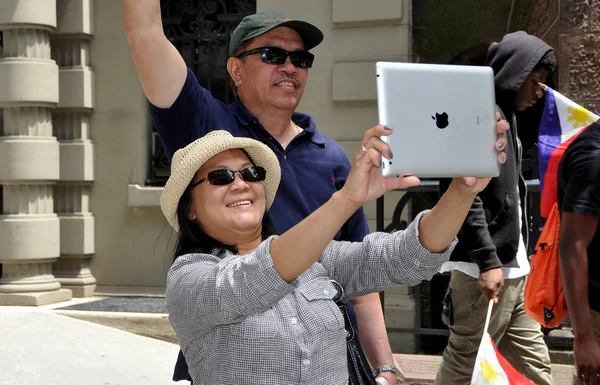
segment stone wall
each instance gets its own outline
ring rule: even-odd
[[[600,113],[600,79],[598,75],[600,71],[600,0],[534,0],[532,6],[531,17],[525,27],[527,31],[543,39],[549,44],[555,48],[558,60],[558,69],[554,76],[558,91],[596,113]]]
[[[571,97],[594,112],[599,113],[600,107],[600,0],[572,0],[563,3],[558,23],[559,35],[558,40],[559,78],[559,91]]]
[[[533,0],[532,5],[531,16],[525,28],[530,33],[541,38],[554,48],[558,46],[559,27],[558,18],[561,12],[559,8],[561,5],[561,0]]]

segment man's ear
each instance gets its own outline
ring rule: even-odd
[[[227,69],[236,87],[238,87],[242,84],[241,73],[241,59],[230,57],[227,62]]]

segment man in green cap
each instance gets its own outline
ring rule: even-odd
[[[123,0],[125,27],[132,54],[145,94],[149,101],[153,120],[169,157],[176,151],[212,130],[227,129],[234,135],[254,138],[268,145],[280,159],[282,174],[282,180],[270,213],[279,232],[285,232],[330,199],[331,195],[343,186],[350,168],[350,163],[340,145],[319,132],[312,117],[295,111],[302,97],[314,56],[308,51],[323,41],[323,34],[318,28],[307,22],[289,19],[283,14],[274,12],[255,14],[245,17],[231,36],[227,66],[235,99],[229,106],[214,98],[209,91],[199,85],[196,75],[189,69],[180,54],[164,35],[159,0]],[[378,293],[354,299],[354,307],[360,339],[370,364],[375,368],[381,383],[396,384],[392,353],[388,340]],[[359,241],[370,232],[364,212],[360,208],[336,235],[337,240]],[[180,353],[174,380],[186,379],[186,365]],[[302,321],[294,318],[289,332],[301,333]]]

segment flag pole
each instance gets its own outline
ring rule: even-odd
[[[538,82],[538,84],[545,92],[546,90],[548,87],[548,86],[540,82]]]
[[[491,317],[492,310],[494,302],[494,298],[489,301],[489,304],[486,318],[485,322],[484,331],[484,335],[486,334],[488,330],[489,324]]]

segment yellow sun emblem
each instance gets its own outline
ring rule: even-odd
[[[484,383],[487,384],[493,384],[501,378],[499,373],[496,372],[493,367],[487,359],[484,359],[480,364],[480,369],[479,373],[483,378]]]
[[[583,127],[594,122],[592,117],[592,113],[583,107],[578,106],[576,107],[568,107],[567,111],[569,115],[567,121],[572,124],[574,129],[578,128]]]

